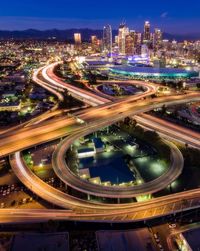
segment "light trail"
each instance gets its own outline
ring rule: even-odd
[[[72,208],[75,215],[69,216],[69,219],[86,220],[123,221],[135,221],[143,219],[147,219],[161,216],[181,211],[199,207],[199,201],[200,191],[199,189],[167,196],[141,203],[119,204],[107,204],[91,202],[78,199],[67,194],[56,194],[61,192],[45,186],[47,185],[34,175],[24,164],[19,153],[11,156],[11,163],[12,167],[19,179],[33,191],[40,196],[56,204],[59,203],[64,208]],[[0,150],[1,154],[12,153],[17,150],[24,149],[33,145],[37,145],[41,142],[47,142],[53,139],[69,135],[76,135],[80,133],[86,133],[89,128],[98,128],[99,125],[104,126],[112,124],[122,119],[127,116],[132,116],[164,105],[175,104],[179,104],[185,102],[200,100],[199,94],[191,93],[186,95],[170,96],[167,101],[166,98],[148,99],[139,102],[137,99],[145,98],[149,93],[141,97],[136,97],[125,100],[119,100],[112,103],[101,101],[100,107],[91,108],[79,113],[80,118],[86,120],[87,125],[77,125],[73,119],[66,118],[60,119],[52,119],[40,126],[36,125],[32,126],[33,130],[30,128],[32,134],[30,137],[30,132],[23,130],[17,136],[22,139],[18,144],[11,135],[4,138],[6,144],[0,146]],[[52,81],[46,80],[46,73],[51,80],[55,75],[49,75],[53,69],[51,65],[43,70],[43,76],[48,85],[52,84],[56,88],[64,88],[63,85],[69,90],[60,79],[52,79]],[[77,89],[70,87],[72,91],[82,99],[89,98],[91,103],[99,102],[97,97],[92,96],[84,91],[79,89],[79,95]],[[191,203],[183,209],[182,200],[186,200]],[[71,129],[66,129],[68,125]]]

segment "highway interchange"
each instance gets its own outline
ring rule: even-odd
[[[67,137],[58,147],[54,155],[52,164],[56,173],[64,182],[78,190],[83,191],[80,178],[74,176],[70,181],[66,179],[69,171],[63,160],[67,149],[75,139],[121,120],[128,116],[135,116],[139,123],[150,129],[157,131],[169,139],[176,139],[180,141],[199,148],[200,144],[199,135],[191,131],[172,124],[154,119],[150,116],[143,113],[161,106],[196,101],[200,100],[198,93],[192,92],[182,95],[172,95],[168,97],[150,98],[156,91],[155,85],[145,82],[134,82],[145,86],[146,90],[144,93],[124,99],[119,99],[112,101],[107,98],[94,92],[84,90],[67,84],[55,75],[53,71],[58,62],[37,70],[33,75],[33,80],[40,85],[52,92],[61,100],[63,91],[65,88],[76,98],[80,99],[93,107],[75,113],[75,116],[70,117],[65,115],[58,117],[51,114],[46,114],[38,121],[34,120],[23,126],[18,127],[15,131],[7,131],[0,135],[1,139],[0,144],[0,155],[5,156],[10,155],[10,162],[13,169],[18,178],[31,190],[44,199],[63,208],[71,210],[64,211],[54,210],[54,217],[60,217],[64,219],[89,220],[130,221],[142,220],[172,213],[198,207],[199,203],[200,190],[198,189],[153,199],[147,202],[120,204],[106,204],[76,198],[51,187],[33,174],[23,161],[20,151],[45,142],[49,142],[55,139]],[[183,158],[178,149],[171,143],[171,167],[167,173],[154,181],[153,185],[147,183],[141,186],[131,188],[127,190],[121,189],[114,190],[110,188],[100,189],[90,184],[84,185],[84,193],[116,198],[133,197],[144,193],[152,193],[165,187],[181,174],[183,166]],[[36,220],[41,220],[46,211],[44,213],[31,210],[24,211],[26,221]],[[6,210],[0,211],[0,219],[5,220]],[[16,221],[24,214],[17,210],[15,217]],[[86,122],[82,124],[77,122],[77,117]],[[183,200],[187,200],[187,204],[183,204]],[[53,213],[49,211],[49,218]],[[53,112],[57,113],[56,108]],[[9,215],[9,219],[13,217]]]

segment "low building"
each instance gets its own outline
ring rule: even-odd
[[[79,176],[84,179],[90,179],[91,178],[89,168],[85,168],[83,169],[79,169]]]
[[[93,148],[92,148],[86,147],[88,148],[84,148],[78,149],[77,153],[78,155],[78,157],[79,159],[84,158],[86,158],[94,156],[96,153],[95,149]]]
[[[94,138],[93,140],[95,151],[96,149],[96,153],[99,153],[104,152],[104,145],[103,141],[99,138]]]
[[[99,177],[93,177],[95,178],[91,178],[88,180],[92,183],[98,185],[96,184],[100,185],[101,183],[101,178]]]
[[[15,90],[13,91],[4,92],[2,95],[2,98],[6,99],[7,98],[15,98],[16,96],[16,91]]]
[[[21,102],[17,101],[18,102],[12,102],[6,103],[2,102],[4,103],[0,103],[0,112],[5,111],[13,112],[16,111],[20,111],[21,109]]]

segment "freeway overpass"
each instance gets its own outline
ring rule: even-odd
[[[13,153],[16,151],[25,149],[38,144],[69,135],[74,136],[81,133],[87,133],[87,130],[96,129],[100,126],[106,126],[122,119],[127,116],[132,116],[164,105],[177,104],[185,102],[196,101],[200,100],[199,94],[191,93],[186,95],[182,95],[170,96],[167,101],[163,98],[137,100],[147,96],[139,98],[135,97],[125,100],[118,100],[112,103],[101,104],[97,107],[91,108],[79,113],[80,118],[86,122],[85,126],[78,124],[74,118],[63,117],[61,118],[51,118],[48,122],[44,121],[38,125],[31,125],[28,129],[24,128],[17,131],[17,135],[10,132],[1,136],[5,144],[0,144],[0,154],[3,156]],[[16,174],[23,183],[38,195],[64,208],[71,208],[75,214],[65,216],[73,219],[94,220],[131,221],[144,219],[172,213],[177,211],[186,210],[189,208],[198,207],[198,200],[200,193],[198,189],[194,191],[185,192],[174,195],[153,199],[147,202],[141,203],[119,204],[111,205],[86,201],[64,194],[60,194],[58,190],[52,190],[47,184],[36,178],[32,172],[24,164],[19,152],[11,156],[11,165]],[[50,81],[53,86],[58,81],[57,87],[68,88],[58,79],[51,81],[48,79],[47,83],[50,87]],[[187,205],[183,204],[183,200],[187,200]],[[79,90],[79,95],[82,95],[82,90]],[[98,97],[93,97],[93,101]]]
[[[189,209],[194,209],[199,207],[200,190],[198,189],[190,191],[187,191],[171,195],[158,198],[154,198],[148,201],[144,202],[121,204],[106,204],[83,200],[74,197],[60,191],[52,187],[40,179],[34,174],[31,171],[25,164],[19,153],[17,153],[11,157],[11,165],[17,176],[27,187],[39,196],[52,203],[53,202],[63,208],[72,209],[72,211],[63,212],[62,219],[78,220],[97,221],[128,222],[146,220],[180,212],[183,212]],[[37,210],[29,210],[28,217],[30,222],[32,217],[35,220],[40,220],[43,214],[36,216]],[[15,221],[19,220],[18,214],[23,214],[22,210],[16,210]],[[3,213],[0,218],[0,222],[5,220],[5,214]],[[55,216],[60,214],[59,210],[55,210]],[[44,218],[45,219],[49,217],[48,213]],[[10,220],[9,216],[6,220]],[[26,217],[26,210],[24,214]],[[44,210],[44,215],[46,211]]]

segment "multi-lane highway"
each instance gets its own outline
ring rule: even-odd
[[[62,215],[63,219],[90,220],[88,221],[99,220],[115,221],[119,222],[124,221],[137,221],[152,218],[154,218],[178,212],[183,212],[189,208],[191,209],[199,207],[199,199],[200,193],[199,189],[193,190],[158,198],[151,199],[150,201],[134,203],[120,204],[105,204],[76,198],[60,191],[52,187],[40,179],[34,174],[31,171],[25,164],[19,153],[17,153],[11,157],[11,162],[13,169],[20,180],[31,190],[41,197],[48,201],[59,205],[63,208],[69,208],[74,211],[63,211]],[[25,221],[27,216],[27,221],[31,221],[32,218],[37,221],[37,210],[21,210],[20,215],[23,215],[21,211],[24,211]],[[13,216],[17,222],[19,210],[15,210],[17,214]],[[4,220],[5,220],[4,210],[0,217]],[[55,216],[60,214],[59,210],[55,210]],[[47,214],[42,221],[47,219],[49,215]],[[40,211],[39,221],[43,215]],[[46,211],[45,209],[43,213],[45,215]],[[9,216],[7,220],[11,220]]]
[[[122,119],[127,116],[137,115],[142,113],[164,105],[177,104],[193,101],[200,101],[200,96],[196,93],[189,93],[185,95],[176,95],[168,97],[153,98],[146,98],[157,91],[154,85],[147,83],[143,83],[146,87],[147,91],[139,96],[131,97],[126,99],[122,99],[111,102],[101,96],[100,98],[94,93],[83,90],[65,83],[61,79],[57,78],[53,72],[54,68],[57,64],[53,64],[43,68],[34,74],[34,81],[43,81],[39,83],[57,91],[62,89],[66,89],[76,97],[96,107],[90,108],[77,113],[75,117],[70,118],[66,116],[52,118],[47,121],[42,121],[38,124],[32,123],[29,127],[21,128],[14,132],[8,132],[1,136],[0,147],[0,155],[3,156],[17,152],[11,156],[11,165],[17,176],[27,187],[43,198],[64,208],[68,208],[73,209],[73,213],[66,213],[66,218],[76,219],[99,220],[136,220],[154,217],[198,206],[197,199],[200,195],[200,191],[198,190],[168,196],[157,199],[153,199],[147,202],[140,203],[120,204],[105,204],[82,200],[61,192],[51,187],[35,176],[25,164],[18,151],[31,147],[38,144],[51,141],[54,139],[69,136],[67,144],[70,144],[77,136],[84,135],[101,127],[112,124]],[[79,124],[76,119],[77,116],[85,122],[83,125]],[[189,204],[183,208],[183,199],[187,200]],[[182,166],[182,159],[179,154],[180,163]],[[173,137],[176,137],[176,133],[174,133]],[[174,166],[178,166],[176,162]],[[178,171],[182,170],[179,167]]]
[[[141,114],[138,116],[134,116],[134,119],[141,125],[149,129],[159,132],[159,134],[168,139],[175,140],[188,145],[196,148],[200,148],[200,134],[197,132],[190,130],[192,129],[185,128],[180,126],[164,120],[150,115],[148,114]]]
[[[116,186],[105,186],[94,184],[82,179],[73,173],[68,166],[65,159],[66,153],[68,149],[75,140],[83,136],[93,132],[98,129],[97,127],[90,129],[88,128],[80,133],[68,137],[60,143],[53,155],[52,161],[52,165],[55,172],[58,177],[67,185],[75,190],[77,190],[87,194],[88,195],[94,195],[99,197],[120,198],[132,198],[144,194],[151,194],[161,190],[165,188],[177,178],[182,172],[184,164],[183,156],[177,147],[173,144],[169,142],[165,141],[166,145],[167,143],[171,150],[170,160],[170,164],[168,169],[163,175],[152,181],[135,186],[124,187]]]
[[[86,128],[90,129],[89,126],[97,127],[102,124],[106,126],[114,123],[123,119],[124,117],[136,115],[162,106],[164,105],[177,104],[194,101],[200,101],[200,96],[195,93],[191,93],[187,95],[170,96],[166,101],[166,97],[162,97],[153,99],[148,99],[140,101],[135,102],[129,101],[125,101],[119,102],[115,104],[107,104],[100,107],[90,108],[86,110],[79,113],[78,117],[86,123],[82,125],[77,122],[75,118],[69,118],[68,116],[64,116],[60,118],[55,118],[45,121],[40,124],[32,125],[28,128],[24,128],[1,135],[0,148],[0,156],[5,156],[16,151],[25,149],[32,146],[42,143],[51,141],[51,140],[63,137],[73,132],[81,131]]]

